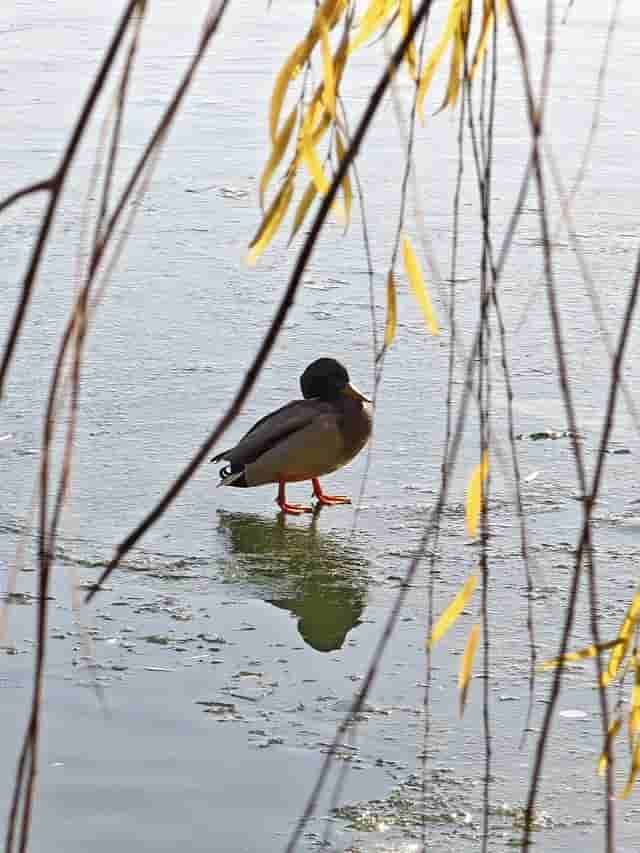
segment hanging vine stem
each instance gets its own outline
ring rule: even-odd
[[[370,309],[372,356],[372,380],[373,384],[372,405],[374,415],[373,430],[367,449],[367,455],[354,515],[352,527],[352,534],[356,530],[361,510],[371,465],[375,440],[375,416],[378,388],[376,380],[377,375],[376,358],[378,351],[378,340],[377,317],[375,297],[375,273],[367,218],[364,191],[355,157],[352,166],[355,182],[361,221],[363,245],[367,267],[369,305]],[[339,96],[338,100],[341,110],[347,142],[350,144],[351,134],[349,122],[343,98]]]
[[[45,211],[5,350],[2,379],[8,369],[26,313],[36,276],[67,174],[97,99],[105,85],[121,44],[128,31],[134,12],[141,12],[134,20],[134,34],[121,79],[119,106],[90,263],[85,282],[80,290],[62,338],[49,388],[42,443],[42,457],[39,478],[38,569],[38,588],[37,631],[32,704],[19,758],[7,829],[5,851],[11,853],[17,843],[20,853],[25,853],[30,833],[38,755],[48,618],[48,593],[57,531],[69,486],[80,389],[80,369],[87,330],[89,297],[99,265],[122,212],[148,162],[153,163],[198,65],[223,16],[228,0],[224,1],[208,13],[198,47],[185,75],[158,128],[121,196],[114,212],[104,230],[100,227],[108,208],[108,195],[114,171],[126,88],[133,63],[145,4],[137,1],[128,5],[97,74],[52,183],[49,203]],[[68,348],[75,342],[69,419],[57,493],[50,523],[48,513],[50,482],[50,454],[55,428],[60,390]],[[12,200],[21,197],[20,193],[13,193]]]
[[[483,79],[481,108],[482,172],[482,191],[481,195],[482,217],[481,304],[486,307],[481,315],[481,346],[478,390],[480,406],[480,449],[482,458],[491,445],[491,375],[490,368],[491,330],[489,312],[491,301],[488,297],[490,292],[495,294],[495,288],[487,280],[493,268],[490,236],[491,230],[491,192],[493,141],[497,84],[497,3],[493,0],[493,27],[491,75],[489,98],[489,113],[486,125],[486,142],[484,128],[484,117],[487,70],[487,63],[483,67]],[[484,498],[481,508],[481,573],[482,577],[481,608],[483,650],[483,697],[482,708],[485,755],[483,789],[483,816],[482,853],[487,853],[489,838],[490,802],[492,759],[492,738],[490,714],[490,644],[489,621],[489,586],[491,577],[488,549],[490,528],[488,503],[491,485],[491,476],[489,468]],[[470,108],[470,121],[474,117]]]
[[[587,495],[586,474],[579,439],[568,374],[553,272],[550,238],[546,210],[546,193],[539,146],[553,50],[554,10],[552,0],[547,0],[547,20],[543,71],[540,100],[536,107],[530,75],[526,45],[513,0],[507,0],[507,6],[519,56],[525,89],[532,140],[532,166],[538,192],[540,226],[543,245],[545,276],[560,385],[571,435],[576,471],[582,494]],[[593,615],[594,608],[597,614],[595,567],[591,537],[589,500],[584,500],[583,505],[584,518],[580,544],[578,548],[561,641],[559,655],[565,655],[574,620],[583,559],[586,554],[592,616],[592,629],[597,633],[597,616]],[[523,838],[523,851],[529,851],[534,810],[551,723],[560,692],[563,668],[558,666],[555,673],[536,750],[525,814]],[[612,853],[614,843],[612,770],[610,761],[607,770],[605,799],[607,852]],[[606,734],[609,716],[606,695],[600,685],[602,725]],[[601,672],[601,663],[599,653],[596,657],[596,666]]]

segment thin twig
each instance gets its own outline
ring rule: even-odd
[[[51,192],[54,187],[54,179],[48,178],[19,189],[5,198],[0,203],[0,214],[12,205],[26,196],[40,192],[47,191]]]

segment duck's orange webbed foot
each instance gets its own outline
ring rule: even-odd
[[[286,502],[281,502],[276,500],[281,510],[284,514],[299,515],[313,512],[313,507],[297,504],[290,504]]]
[[[276,499],[276,502],[284,514],[299,515],[313,512],[313,507],[296,504],[291,504],[286,501],[285,490],[285,483],[281,482],[279,485],[278,495]]]
[[[319,481],[316,477],[312,479],[313,489],[313,494],[319,503],[319,504],[328,506],[346,504],[351,504],[351,499],[346,496],[334,496],[326,495],[323,491]]]

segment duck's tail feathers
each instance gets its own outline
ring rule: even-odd
[[[247,487],[247,485],[244,466],[230,464],[220,469],[219,474],[221,479],[217,486],[224,486]]]

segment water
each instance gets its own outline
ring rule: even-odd
[[[279,238],[252,271],[242,261],[258,222],[257,185],[266,154],[268,106],[274,75],[306,24],[307,9],[281,1],[268,12],[251,4],[233,4],[168,141],[130,241],[96,318],[85,363],[74,482],[54,579],[40,776],[31,850],[155,849],[281,851],[309,793],[323,755],[363,676],[437,492],[444,427],[448,338],[443,305],[435,299],[444,335],[431,339],[401,279],[398,338],[386,361],[370,472],[355,534],[350,508],[325,509],[312,518],[278,520],[272,488],[215,491],[215,466],[204,466],[167,514],[123,565],[78,624],[71,607],[73,583],[92,581],[119,541],[154,503],[220,417],[261,340],[296,256]],[[2,24],[6,60],[0,81],[5,120],[0,128],[0,159],[6,192],[49,173],[56,163],[121,7],[119,3],[84,4],[66,0],[53,10],[21,1]],[[0,569],[6,579],[31,501],[51,359],[72,295],[81,209],[94,149],[82,146],[55,228],[14,364],[1,417]],[[321,353],[342,358],[363,391],[371,387],[371,333],[366,265],[356,218],[346,239],[332,223],[317,246],[277,348],[225,444],[239,437],[258,416],[296,395],[300,371]],[[639,133],[628,117],[637,115],[637,18],[626,8],[615,42],[593,162],[573,214],[609,326],[616,330],[635,261],[639,214],[634,185]],[[494,466],[491,714],[494,737],[493,844],[500,849],[518,833],[515,807],[523,802],[534,740],[517,751],[527,705],[526,597],[510,485],[497,458]],[[422,747],[426,574],[419,575],[388,649],[359,727],[342,802],[353,804],[395,796],[410,802]],[[465,718],[457,719],[457,668],[477,603],[434,655],[429,838],[432,849],[477,849],[482,788],[481,679],[473,680]],[[531,192],[500,291],[510,342],[518,433],[566,429],[543,290],[535,196]],[[541,658],[554,655],[580,515],[569,440],[519,441],[523,475],[538,474],[524,485],[537,590],[535,611]],[[560,709],[584,711],[587,717],[558,717],[539,804],[550,824],[536,836],[543,850],[601,850],[601,795],[593,771],[600,747],[596,697],[586,669],[568,678]],[[559,30],[548,126],[565,182],[574,174],[588,130],[607,19],[599,3],[578,3]],[[638,552],[634,430],[622,408],[612,441],[633,455],[611,455],[596,527],[605,636],[613,636],[634,588]],[[187,19],[178,3],[152,3],[127,117],[122,169],[133,164],[192,50],[205,4],[194,4]],[[559,236],[555,262],[569,366],[587,463],[593,463],[609,380],[605,351],[565,235]],[[30,547],[16,585],[22,597],[9,610],[9,653],[0,667],[3,772],[0,805],[5,814],[31,690],[34,562]],[[381,110],[359,164],[366,189],[380,324],[384,313],[384,280],[394,235],[404,154],[390,105]],[[442,114],[419,131],[416,158],[426,222],[443,274],[448,270],[453,185],[456,169],[455,120]],[[525,107],[511,41],[506,38],[497,119],[494,223],[501,234],[517,193],[527,152]],[[454,478],[444,531],[436,607],[441,610],[475,566],[464,527],[464,488],[479,448],[473,413]],[[0,335],[6,335],[43,199],[31,197],[2,217]],[[475,323],[481,233],[469,150],[462,207],[458,318],[467,348]],[[397,828],[373,833],[335,821],[336,849],[408,850],[412,841]],[[379,44],[357,56],[345,86],[354,123],[383,56]],[[366,461],[365,455],[326,482],[327,489],[358,496]],[[630,850],[637,810],[633,798],[618,808],[619,850]],[[493,359],[495,423],[503,423],[506,408],[496,339]],[[535,70],[539,68],[543,10],[527,18]],[[539,676],[533,726],[539,727],[549,676]],[[574,646],[590,642],[584,597]],[[101,699],[84,665],[86,652],[96,654]],[[631,383],[639,335],[631,335],[624,377]],[[302,846],[313,850],[323,826],[315,822]],[[516,331],[529,293],[535,296],[522,326]],[[295,501],[308,497],[305,485],[290,488]],[[406,228],[419,245],[411,217]]]

